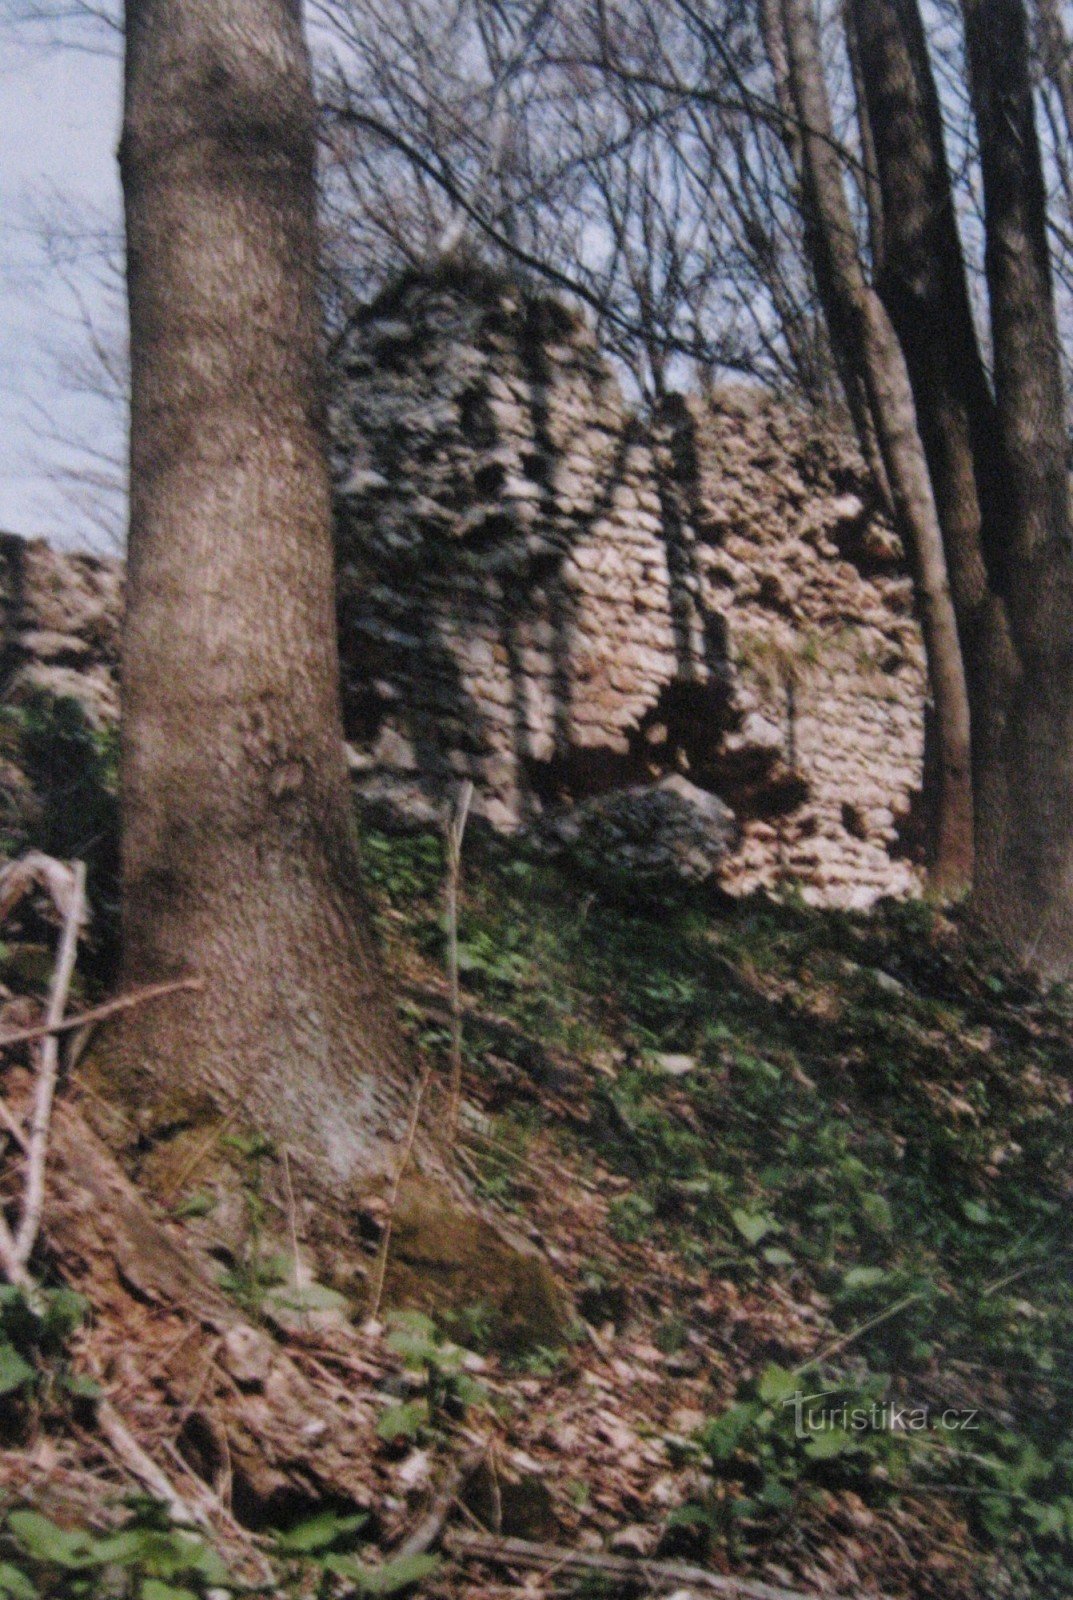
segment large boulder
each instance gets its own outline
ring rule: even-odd
[[[733,812],[714,794],[698,787],[676,773],[653,785],[623,788],[603,793],[547,820],[539,830],[540,842],[549,853],[575,864],[591,876],[637,893],[662,892],[673,886],[707,884],[717,879],[725,858],[738,842],[738,826]]]

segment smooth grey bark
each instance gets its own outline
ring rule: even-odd
[[[318,309],[315,295],[314,100],[296,0],[128,0],[121,169],[126,221],[132,374],[130,541],[122,678],[123,931],[125,979],[132,984],[196,973],[203,990],[131,1012],[109,1037],[107,1069],[130,1102],[189,1106],[208,1096],[285,1144],[313,1177],[338,1189],[383,1187],[408,1120],[412,1077],[368,932],[342,747]]]
[[[863,382],[895,510],[895,521],[913,565],[935,715],[936,739],[936,790],[930,878],[936,893],[954,894],[964,891],[972,881],[973,843],[970,716],[966,682],[939,521],[904,357],[884,305],[866,278],[846,198],[822,67],[818,26],[812,0],[781,0],[781,18],[789,84],[800,137],[803,199],[810,216],[815,275],[834,338]]]

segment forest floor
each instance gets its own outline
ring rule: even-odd
[[[490,1306],[478,1298],[437,1321],[362,1307],[360,1293],[306,1280],[259,1219],[272,1208],[272,1148],[232,1129],[251,1225],[244,1253],[217,1261],[213,1283],[181,1304],[184,1267],[162,1274],[138,1254],[150,1228],[193,1259],[218,1200],[192,1167],[154,1216],[81,1129],[77,1068],[63,1095],[53,1144],[37,1304],[9,1288],[0,1299],[0,1596],[127,1594],[165,1600],[236,1590],[297,1595],[415,1591],[433,1597],[712,1593],[680,1563],[805,1595],[961,1597],[1073,1595],[1073,1371],[1070,1367],[1073,997],[1010,974],[949,917],[920,903],[843,915],[760,898],[736,903],[682,895],[647,907],[476,836],[467,843],[460,934],[465,1020],[460,1159],[482,1200],[541,1249],[568,1295],[572,1323],[562,1344],[503,1352]],[[446,1089],[450,1036],[439,838],[369,834],[365,846],[372,898],[405,1023]],[[205,1537],[176,1532],[119,1436],[97,1425],[104,1398],[203,1523]],[[31,1077],[15,1053],[1,1086],[16,1114]],[[3,952],[9,993],[29,988],[24,944]],[[563,1550],[651,1563],[581,1569]],[[354,1285],[370,1280],[378,1246],[373,1228]],[[36,1008],[16,997],[1,1020],[32,1020]],[[270,1469],[249,1438],[274,1433]],[[4,1191],[13,1196],[16,1151],[9,1140]]]

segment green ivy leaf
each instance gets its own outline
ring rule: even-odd
[[[68,1371],[61,1375],[59,1381],[63,1389],[73,1397],[91,1401],[99,1399],[103,1391],[101,1385],[95,1380],[87,1375]]]
[[[799,1375],[794,1372],[772,1363],[765,1368],[759,1380],[757,1392],[761,1400],[770,1405],[776,1405],[800,1391],[801,1383]]]
[[[96,1556],[103,1565],[128,1567],[139,1563],[144,1555],[147,1534],[147,1530],[140,1528],[125,1528],[97,1539],[94,1546]]]
[[[69,1532],[35,1511],[13,1511],[8,1518],[8,1528],[19,1545],[31,1559],[73,1570],[77,1570],[99,1565],[101,1561],[91,1537],[80,1531]]]
[[[739,1208],[732,1211],[732,1218],[734,1225],[748,1244],[755,1246],[770,1234],[779,1230],[779,1224],[768,1215]]]
[[[714,1520],[711,1511],[705,1507],[697,1504],[691,1504],[677,1508],[671,1512],[667,1519],[666,1526],[671,1527],[693,1527],[712,1528]]]
[[[278,1551],[285,1555],[305,1555],[327,1549],[352,1536],[369,1521],[366,1513],[358,1513],[344,1516],[331,1512],[322,1512],[274,1535],[274,1542]]]
[[[872,1266],[856,1266],[848,1270],[843,1277],[843,1287],[847,1290],[867,1289],[878,1285],[885,1281],[888,1275],[885,1269]]]
[[[88,1309],[88,1303],[85,1298],[69,1288],[63,1286],[48,1292],[42,1318],[42,1332],[44,1337],[62,1345],[84,1322]]]
[[[812,1434],[805,1448],[805,1453],[810,1459],[819,1461],[832,1459],[841,1455],[860,1451],[865,1448],[859,1436],[840,1428],[831,1428]]]
[[[778,1513],[785,1512],[793,1506],[794,1500],[793,1494],[789,1487],[776,1478],[767,1477],[757,1500],[758,1505],[770,1511]]]
[[[282,1308],[300,1312],[329,1311],[347,1312],[350,1304],[344,1295],[318,1283],[312,1283],[300,1288],[282,1286],[268,1291],[266,1299]]]
[[[0,1344],[0,1395],[9,1394],[32,1383],[35,1376],[34,1368],[28,1363],[23,1358],[10,1343],[4,1342]]]
[[[387,1443],[402,1437],[414,1439],[429,1419],[429,1408],[426,1400],[417,1400],[389,1408],[379,1419],[376,1426],[377,1435]]]
[[[749,1428],[754,1425],[762,1408],[755,1404],[736,1404],[720,1417],[708,1424],[703,1433],[703,1444],[715,1463],[726,1462],[732,1458]]]
[[[460,1373],[453,1381],[454,1393],[458,1401],[465,1406],[482,1404],[488,1398],[488,1392],[485,1386],[465,1373]]]
[[[880,1193],[866,1193],[861,1195],[859,1202],[862,1214],[866,1222],[874,1231],[888,1235],[893,1229],[893,1214],[889,1201]]]
[[[352,1575],[357,1585],[358,1593],[366,1595],[387,1596],[396,1594],[431,1576],[440,1566],[440,1558],[435,1555],[419,1554],[411,1556],[400,1557],[379,1567],[364,1567],[356,1564]]]
[[[140,1600],[199,1600],[198,1594],[186,1587],[178,1587],[158,1579],[148,1578],[143,1581],[140,1591]]]
[[[38,1600],[37,1588],[25,1573],[11,1563],[0,1562],[0,1595],[7,1600]]]

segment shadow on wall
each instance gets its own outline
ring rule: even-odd
[[[698,605],[695,539],[679,485],[656,470],[652,439],[627,408],[584,323],[564,306],[488,276],[460,291],[448,274],[409,280],[368,310],[337,353],[333,412],[338,500],[340,607],[346,733],[357,751],[359,793],[426,821],[464,775],[475,779],[478,809],[499,828],[523,826],[550,807],[686,767],[701,781],[734,714],[724,625]]]

